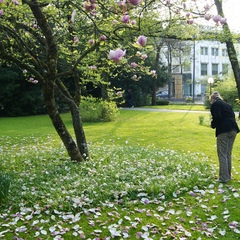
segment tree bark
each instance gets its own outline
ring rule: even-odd
[[[54,93],[54,83],[51,82],[53,81],[46,81],[46,82],[43,87],[44,97],[44,99],[47,111],[50,118],[54,127],[62,141],[71,159],[79,162],[83,161],[83,159],[78,148],[71,135],[68,131],[65,125],[62,120],[57,108],[57,106],[55,102]]]
[[[48,70],[47,70],[43,84],[43,90],[45,105],[54,127],[62,141],[71,159],[80,162],[84,160],[79,149],[64,123],[63,122],[59,113],[57,107],[55,100],[55,85],[57,77],[56,78],[57,73],[58,53],[57,44],[53,32],[44,15],[42,11],[40,6],[34,1],[30,2],[26,2],[31,9],[39,25],[46,40],[47,50],[47,64]],[[82,126],[80,121],[76,120],[79,118],[76,104],[72,100],[71,109],[73,120],[74,130],[77,134],[82,131],[80,131]],[[77,135],[77,144],[83,146],[82,147],[85,152],[87,147],[83,148],[85,143],[81,145],[79,142],[83,139]],[[79,126],[76,125],[79,124]]]
[[[73,127],[76,139],[77,145],[82,157],[85,159],[89,158],[88,146],[87,143],[85,134],[83,128],[81,117],[79,111],[79,107],[76,102],[72,99],[66,88],[64,88],[64,86],[60,80],[58,82],[57,80],[57,85],[55,87],[63,100],[69,107],[71,112],[73,124]]]
[[[156,90],[157,92],[156,85],[156,79],[157,78],[153,77],[152,84],[152,106],[155,106],[156,104]],[[158,72],[159,67],[160,55],[160,51],[161,47],[162,46],[158,45],[156,50],[155,65],[156,72]]]

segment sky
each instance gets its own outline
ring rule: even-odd
[[[240,32],[240,0],[223,0],[223,10],[226,18],[230,28],[235,31]]]

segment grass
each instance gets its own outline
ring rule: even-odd
[[[203,111],[208,111],[204,105],[198,104],[184,104],[181,103],[177,104],[164,105],[154,106],[147,106],[143,108],[147,108],[162,109],[179,110],[186,110]]]
[[[228,184],[220,184],[215,181],[218,167],[217,162],[214,132],[209,126],[210,118],[208,113],[176,112],[151,112],[131,110],[122,110],[117,121],[108,123],[83,123],[89,145],[92,160],[79,164],[70,161],[55,132],[47,116],[43,116],[16,118],[0,118],[0,171],[5,172],[11,176],[11,185],[7,204],[2,205],[0,212],[0,238],[5,239],[146,239],[236,239],[240,238],[239,181],[239,136],[236,140],[233,152],[233,173],[234,179]],[[65,122],[71,130],[71,122],[69,114],[63,114]],[[201,125],[199,121],[200,115],[202,120]]]

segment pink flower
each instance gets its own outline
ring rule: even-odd
[[[147,54],[143,54],[141,55],[142,59],[146,59],[148,57]]]
[[[141,232],[137,232],[136,235],[137,240],[138,239],[142,237],[143,233]]]
[[[140,57],[142,55],[140,51],[138,51],[137,50],[136,55]]]
[[[78,37],[75,36],[73,40],[75,44],[78,44],[79,40]]]
[[[147,38],[144,36],[139,36],[137,41],[140,46],[144,46],[147,42]]]
[[[194,21],[193,19],[189,19],[188,21],[187,19],[187,23],[191,25],[192,23],[193,25]]]
[[[96,7],[97,6],[93,3],[89,2],[84,2],[83,4],[85,11],[93,11]]]
[[[109,56],[109,59],[114,60],[112,61],[119,62],[122,58],[123,57],[124,57],[126,53],[126,50],[124,51],[120,49],[116,49],[114,52],[114,50],[110,50],[109,54],[108,58]]]
[[[133,75],[132,78],[133,80],[137,80],[138,76],[137,78],[137,75]]]
[[[129,0],[130,3],[135,6],[141,3],[141,0]]]
[[[130,23],[133,25],[137,24],[136,23],[136,21],[134,20],[130,20]]]
[[[102,35],[101,37],[100,35],[100,40],[103,41],[104,41],[108,38],[104,35]]]
[[[131,65],[134,69],[135,68],[138,66],[135,62],[132,62]]]
[[[220,21],[220,22],[223,26],[227,21],[227,19],[225,18],[221,18]]]
[[[34,84],[37,84],[38,82],[38,80],[36,80],[32,77],[30,77],[29,79],[29,83],[30,82]]]
[[[94,70],[98,69],[97,68],[97,66],[93,65],[94,66],[89,66],[89,69]]]
[[[121,20],[123,23],[128,23],[130,18],[130,16],[128,15],[124,15]]]
[[[20,4],[18,0],[12,0],[13,4],[15,5],[19,5]]]
[[[123,96],[123,93],[120,91],[118,91],[117,94],[120,98],[121,97]]]
[[[92,46],[95,42],[93,39],[90,39],[89,42]]]
[[[205,14],[204,18],[206,19],[204,20],[210,20],[211,19],[211,15],[209,14]]]
[[[209,11],[210,10],[210,6],[207,2],[206,5],[204,7],[205,11]]]
[[[3,9],[0,9],[0,17],[4,15],[4,13]]]
[[[166,0],[166,4],[169,5],[171,3],[170,0]]]
[[[220,15],[217,15],[212,18],[215,23],[218,23],[220,21],[221,17]]]
[[[156,70],[151,70],[152,77],[153,76],[157,75],[156,74]]]

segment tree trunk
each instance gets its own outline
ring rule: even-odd
[[[74,130],[78,147],[82,157],[85,159],[89,158],[88,146],[83,128],[78,106],[76,105],[74,101],[71,101],[69,105],[71,110],[73,125]]]
[[[82,124],[81,117],[79,111],[79,102],[75,103],[77,102],[71,98],[71,96],[64,85],[62,83],[60,80],[58,80],[55,86],[55,88],[58,92],[60,94],[61,98],[69,107],[71,111],[72,118],[74,131],[77,143],[78,148],[82,157],[86,160],[89,156],[88,148],[86,139]],[[78,98],[79,100],[80,98],[80,94]]]
[[[152,106],[155,106],[156,104],[156,90],[157,92],[156,85],[156,79],[157,78],[153,77],[152,84]],[[160,52],[161,46],[159,45],[158,44],[156,51],[155,66],[156,71],[157,73],[159,68]]]
[[[240,69],[237,57],[237,54],[234,46],[233,39],[230,29],[227,23],[225,23],[223,27],[224,35],[224,41],[226,44],[228,54],[231,65],[236,83],[238,93],[239,99],[240,97]],[[220,0],[214,0],[217,10],[218,14],[224,17],[224,15],[222,5],[222,1]]]
[[[229,58],[233,72],[236,83],[238,94],[239,100],[240,98],[240,69],[238,61],[237,54],[235,49],[231,32],[229,27],[227,23],[225,23],[223,27],[225,43],[226,43],[227,50]],[[224,17],[224,15],[222,5],[222,1],[220,0],[214,0],[217,10],[218,14]],[[240,120],[240,110],[239,113],[238,117]]]
[[[71,159],[79,162],[83,161],[82,155],[81,155],[77,145],[71,136],[62,120],[57,108],[55,101],[54,94],[54,83],[51,81],[46,81],[43,88],[44,90],[44,99],[46,107],[46,108],[51,119],[53,125],[58,134],[67,150],[68,153]]]

